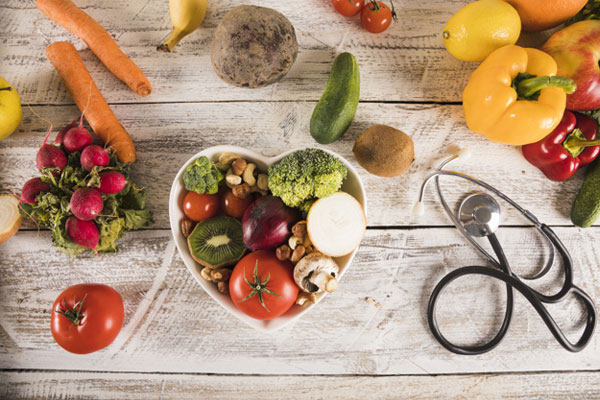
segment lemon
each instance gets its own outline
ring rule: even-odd
[[[478,62],[482,61],[492,52],[498,48],[516,43],[521,29],[521,22],[518,12],[509,4],[501,0],[478,0],[463,7],[448,21],[442,33],[445,46],[449,53],[459,60]]]

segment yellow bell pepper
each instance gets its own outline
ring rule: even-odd
[[[467,127],[475,132],[481,134],[491,141],[513,145],[523,145],[539,141],[553,131],[562,119],[566,104],[566,93],[572,93],[575,89],[575,84],[570,78],[556,77],[557,65],[551,56],[537,49],[509,45],[497,49],[486,58],[473,73],[463,92],[463,105]]]

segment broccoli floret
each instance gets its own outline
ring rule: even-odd
[[[310,209],[316,200],[317,199],[310,199],[305,201],[298,207],[301,213],[303,219],[307,219],[306,218]]]
[[[294,207],[299,207],[308,200],[325,197],[333,194],[338,191],[347,175],[347,170],[341,161],[334,156],[322,150],[309,148],[292,153],[270,166],[268,170],[268,186],[274,196],[280,197],[287,206]]]
[[[218,192],[219,184],[223,179],[224,177],[222,173],[205,155],[197,159],[185,169],[183,176],[184,184],[186,189],[201,194],[206,193],[213,194]]]

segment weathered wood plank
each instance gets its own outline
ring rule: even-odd
[[[510,400],[538,398],[548,400],[591,400],[600,399],[599,372],[584,372],[553,374],[544,373],[534,374],[412,376],[354,377],[324,376],[241,376],[165,374],[64,372],[0,372],[0,379],[6,383],[0,388],[0,396],[13,399],[46,398],[76,398],[111,399],[117,398],[138,399],[158,398],[163,399],[194,399],[203,398],[232,400],[239,399],[249,400],[253,399],[278,398],[285,392],[285,399],[355,399],[376,398],[381,399],[404,398],[413,400],[440,398],[449,399]]]
[[[537,169],[524,160],[518,148],[491,143],[466,129],[461,106],[378,104],[360,104],[353,124],[341,140],[327,147],[341,154],[356,166],[367,189],[369,226],[446,225],[452,224],[438,204],[433,186],[427,190],[427,213],[418,220],[410,214],[422,181],[445,156],[448,149],[456,144],[474,149],[472,158],[452,167],[485,180],[494,185],[549,224],[568,225],[571,205],[583,177],[583,171],[564,183],[551,182]],[[133,167],[134,179],[147,188],[150,208],[157,214],[155,227],[168,228],[168,198],[172,181],[180,167],[192,155],[207,147],[222,144],[235,144],[272,156],[292,148],[303,148],[317,145],[310,135],[308,127],[314,103],[291,103],[255,102],[251,103],[160,104],[114,106],[115,113],[133,137],[138,151],[138,160]],[[380,178],[369,174],[357,164],[352,153],[353,142],[363,130],[376,123],[384,123],[403,130],[413,137],[416,148],[416,160],[407,172],[399,178]],[[25,108],[22,126],[17,133],[0,142],[0,191],[19,191],[24,181],[36,175],[35,155],[48,129],[48,125]],[[61,127],[79,116],[75,106],[40,106],[33,109],[41,116],[52,121],[56,127]],[[465,193],[476,189],[461,180],[443,178],[450,201],[458,201]],[[506,206],[503,215],[503,224],[521,225],[527,222]]]
[[[369,230],[352,266],[343,277],[337,292],[329,296],[300,320],[270,335],[258,333],[232,317],[203,292],[176,254],[168,231],[147,231],[129,234],[124,238],[120,253],[99,258],[83,258],[72,260],[49,247],[48,232],[19,232],[15,238],[0,245],[2,277],[0,287],[0,369],[29,369],[267,374],[424,374],[525,371],[600,370],[600,336],[596,335],[586,349],[576,354],[569,353],[557,344],[533,310],[520,295],[516,296],[515,314],[509,333],[502,344],[494,352],[474,357],[457,356],[446,351],[433,339],[426,325],[425,308],[432,288],[444,274],[459,266],[480,264],[481,260],[459,237],[455,230],[447,228],[411,230]],[[116,288],[124,298],[126,310],[125,326],[116,341],[106,349],[86,356],[69,355],[55,344],[49,330],[49,307],[60,291],[72,284],[93,281],[106,283]],[[461,279],[442,296],[438,318],[445,334],[453,340],[468,343],[490,336],[502,317],[504,286],[479,278]],[[574,263],[574,281],[594,299],[600,298],[598,254],[594,245],[600,238],[600,229],[558,228],[557,233],[572,252]],[[530,273],[540,263],[538,243],[530,230],[521,228],[501,228],[499,237],[517,273]],[[581,309],[575,300],[570,299],[549,308],[572,341],[582,329]],[[558,269],[535,287],[555,289],[561,275]]]
[[[104,26],[115,37],[117,42],[147,75],[155,90],[150,98],[139,98],[109,73],[79,39],[48,19],[29,2],[10,0],[0,6],[0,32],[2,75],[19,90],[25,104],[73,104],[70,98],[44,54],[45,47],[55,40],[67,40],[75,43],[98,86],[110,103],[236,100],[317,100],[324,89],[333,59],[338,52],[349,51],[356,56],[361,68],[361,100],[446,101],[460,101],[460,95],[475,64],[457,61],[445,51],[440,34],[445,22],[466,2],[456,1],[403,2],[396,5],[400,20],[383,34],[373,35],[362,29],[358,18],[347,19],[337,14],[328,2],[319,1],[299,3],[273,0],[257,1],[224,0],[217,5],[209,5],[207,16],[201,28],[182,41],[173,54],[158,53],[155,48],[171,29],[167,2],[140,2],[101,0],[77,0],[77,4]],[[297,61],[288,75],[278,84],[267,88],[250,90],[230,87],[216,77],[209,58],[210,40],[216,26],[226,12],[236,5],[244,3],[272,7],[284,13],[295,26],[300,49]]]

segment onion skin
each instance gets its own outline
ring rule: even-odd
[[[248,207],[243,216],[242,221],[243,242],[244,246],[252,251],[273,249],[286,241],[291,234],[291,226],[300,219],[296,210],[288,207],[277,197],[269,195],[260,197]]]

